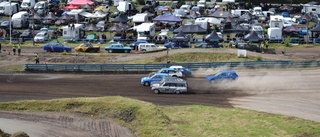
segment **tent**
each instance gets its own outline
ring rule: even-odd
[[[128,21],[128,17],[124,14],[121,14],[115,18],[112,22],[113,23],[121,23],[119,22],[126,23]]]
[[[63,8],[66,9],[79,9],[80,7],[81,6],[77,6],[72,4],[69,5]]]
[[[68,5],[72,5],[70,4],[75,5],[86,5],[87,4],[92,5],[95,3],[89,0],[73,0],[70,2],[66,4]]]
[[[158,16],[152,20],[155,21],[159,21],[174,22],[180,22],[184,20],[179,17],[177,17],[173,15],[160,15]]]
[[[262,35],[259,34],[254,31],[252,31],[244,37],[244,40],[247,41],[251,41],[260,42],[264,40],[262,36]]]
[[[130,27],[128,24],[124,24],[120,22],[121,23],[116,24],[107,30],[110,32],[119,32],[128,30]]]
[[[216,11],[213,13],[206,16],[212,17],[221,18],[226,18],[231,17],[232,18],[235,16],[230,13],[232,12],[224,11]]]
[[[300,32],[302,29],[301,28],[294,25],[287,27],[282,31],[287,32]]]
[[[50,11],[48,15],[44,17],[44,19],[51,20],[56,20],[58,18],[54,15],[55,14],[51,12]]]
[[[91,24],[90,24],[84,29],[87,31],[98,31],[99,29],[95,26],[97,25]]]
[[[35,13],[32,18],[32,19],[37,20],[41,20],[43,18],[39,16],[39,15]]]
[[[189,35],[186,35],[184,32],[180,31],[179,33],[175,35],[172,39],[173,42],[188,42],[190,39]]]
[[[218,35],[217,33],[213,31],[213,32],[206,36],[205,38],[205,42],[209,43],[212,42],[223,42],[224,39],[223,39],[222,35]]]
[[[175,33],[183,32],[187,34],[195,33],[199,34],[200,33],[204,34],[202,33],[207,33],[207,30],[203,28],[198,25],[183,25],[178,28],[174,30],[174,34]]]

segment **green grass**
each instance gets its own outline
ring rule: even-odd
[[[237,136],[320,136],[320,123],[294,117],[272,114],[244,109],[232,108],[223,108],[197,105],[181,106],[158,106],[147,102],[116,96],[112,96],[110,97],[88,98],[81,98],[61,99],[34,101],[36,100],[10,102],[0,103],[0,109],[10,111],[24,111],[35,112],[40,111],[64,113],[75,113],[80,114],[85,117],[98,118],[111,118],[132,129],[140,137],[157,137],[164,136],[168,137],[181,136],[192,137]]]

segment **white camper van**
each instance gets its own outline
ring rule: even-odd
[[[26,10],[34,8],[35,4],[35,0],[23,0],[21,4],[21,8],[22,10]]]
[[[301,12],[302,13],[308,13],[312,12],[318,14],[320,14],[320,5],[314,5],[304,4],[302,9]]]
[[[17,3],[11,3],[11,4],[8,2],[1,2],[0,5],[0,14],[3,15],[10,16],[20,11],[19,4]]]
[[[155,24],[153,23],[143,23],[141,24],[137,26],[136,25],[136,29],[138,36],[138,41],[146,41],[150,39],[147,37],[151,37],[155,36]]]
[[[275,42],[281,42],[282,40],[282,29],[278,28],[268,28],[268,31],[267,36],[270,42],[274,41]]]
[[[17,13],[16,13],[12,16],[12,20],[13,28],[27,28],[29,25],[29,20],[28,22],[29,17],[29,13],[26,11],[21,11]]]
[[[142,14],[137,14],[133,16],[132,22],[134,23],[134,26],[136,26],[145,22],[148,22],[148,18],[147,14],[141,13]]]
[[[274,15],[276,16],[270,16],[270,20],[269,25],[270,28],[278,28],[282,29],[284,26],[284,21],[283,17],[279,15]]]
[[[76,42],[84,37],[85,34],[84,29],[84,25],[82,24],[74,24],[74,27],[70,26],[64,26],[63,29],[63,38],[65,42]]]
[[[231,10],[231,13],[237,16],[241,16],[246,13],[250,11],[246,9],[237,9],[235,10]]]
[[[134,7],[130,2],[126,1],[120,1],[118,6],[117,7],[118,11],[122,12],[126,12],[130,10],[134,10]]]

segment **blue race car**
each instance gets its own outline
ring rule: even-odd
[[[130,53],[131,49],[130,47],[126,47],[123,45],[119,43],[117,44],[112,44],[109,46],[105,47],[105,50],[109,52],[107,53],[116,53],[114,52],[121,53]]]
[[[43,49],[48,52],[70,52],[72,51],[71,47],[62,45],[61,43],[57,42],[54,42],[44,45]]]
[[[156,73],[154,74],[149,77],[143,77],[141,80],[141,84],[145,86],[150,86],[151,82],[156,81],[160,81],[165,77],[169,77],[169,74],[163,73]]]
[[[206,80],[210,82],[210,83],[214,83],[225,80],[236,80],[238,77],[237,73],[234,71],[221,71],[215,74],[209,75],[206,77]]]

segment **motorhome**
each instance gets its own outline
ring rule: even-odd
[[[130,2],[126,1],[120,1],[118,6],[117,7],[118,11],[122,12],[133,11],[135,8]]]
[[[0,4],[0,13],[1,15],[10,16],[20,11],[19,5],[18,3],[2,2]]]
[[[302,10],[301,8],[301,13],[304,14],[305,13],[309,13],[314,12],[312,13],[320,14],[320,5],[316,5],[304,4]]]
[[[137,41],[146,41],[155,36],[155,24],[153,23],[143,23],[137,26],[136,27],[136,31],[138,35],[137,39],[139,40]]]
[[[29,20],[28,22],[29,17],[29,13],[26,11],[21,11],[17,13],[15,13],[12,17],[12,22],[13,28],[27,28],[29,25]]]
[[[84,28],[83,24],[74,24],[74,26],[72,25],[64,26],[63,29],[63,38],[65,42],[76,42],[82,39],[85,35]]]
[[[23,0],[21,4],[21,9],[24,10],[28,10],[34,8],[36,1],[34,0]]]
[[[139,25],[145,22],[148,22],[148,18],[147,14],[141,13],[142,14],[137,14],[133,16],[132,22],[134,23],[134,27],[135,26]]]
[[[282,40],[282,29],[278,28],[268,28],[267,37],[268,38],[270,42],[281,42]]]
[[[284,26],[284,21],[282,16],[278,15],[274,16],[270,16],[270,20],[269,25],[270,28],[278,28],[282,29]]]

